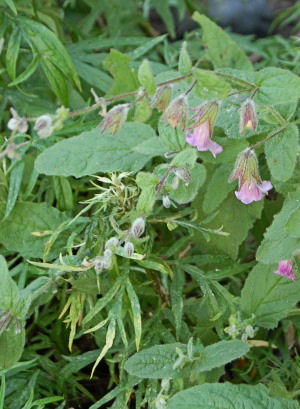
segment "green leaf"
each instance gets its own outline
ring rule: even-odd
[[[226,198],[229,193],[233,190],[235,186],[233,184],[227,183],[229,177],[232,171],[232,165],[228,164],[223,164],[216,168],[208,183],[205,191],[204,198],[202,206],[205,213],[209,214],[216,210],[220,205]]]
[[[63,213],[45,203],[18,202],[8,217],[0,223],[0,241],[8,250],[16,252],[25,257],[42,258],[44,251],[44,247],[49,239],[49,233],[41,237],[31,234],[37,232],[53,232],[57,230],[60,225],[68,219]],[[62,236],[56,242],[49,255],[50,258],[56,256],[62,249],[65,244],[65,240]],[[5,207],[0,205],[0,213],[4,211]]]
[[[192,69],[192,62],[187,49],[187,43],[188,42],[184,41],[179,55],[178,69],[181,75],[186,75],[191,73]]]
[[[146,259],[137,261],[137,264],[141,265],[142,267],[157,271],[158,271],[163,274],[168,275],[169,275],[171,279],[173,276],[173,272],[170,266],[164,260],[157,256],[153,255],[149,255]]]
[[[282,181],[287,181],[293,174],[295,167],[297,159],[297,153],[299,145],[299,138],[298,129],[295,124],[289,124],[284,130],[274,137],[265,143],[265,152],[268,166],[270,170],[272,177],[277,180]]]
[[[261,104],[271,105],[282,104],[288,104],[298,100],[300,95],[300,78],[289,70],[285,70],[280,68],[269,67],[263,69],[256,73],[255,78],[255,82],[259,89],[255,97],[255,101]]]
[[[298,409],[299,407],[298,403],[290,399],[276,398],[269,396],[267,388],[262,385],[258,385],[254,386],[250,385],[236,385],[229,383],[220,384],[206,384],[189,388],[175,394],[168,403],[166,409],[186,409],[187,407],[190,409],[207,409],[209,405],[209,409],[264,409]]]
[[[38,54],[39,54],[43,63],[43,67],[47,66],[49,68],[50,64],[55,66],[60,72],[62,72],[67,79],[75,83],[80,90],[80,82],[73,64],[68,53],[56,35],[44,25],[31,19],[20,17],[18,20],[21,28]]]
[[[204,226],[211,229],[218,229],[223,226],[223,231],[228,232],[230,236],[211,235],[209,242],[205,241],[201,234],[197,233],[195,236],[197,243],[201,248],[201,251],[207,251],[210,253],[223,253],[227,254],[234,259],[237,257],[240,244],[247,238],[248,232],[253,225],[256,219],[259,218],[263,207],[263,201],[246,205],[237,200],[237,199],[232,191],[221,205],[216,216],[213,220]],[[200,210],[202,207],[201,192],[200,190],[199,200],[195,200],[194,205],[199,213],[199,223],[203,218],[208,216],[201,214]],[[223,183],[227,183],[226,179]]]
[[[172,13],[171,12],[170,7],[167,1],[155,0],[151,0],[151,4],[154,8],[165,24],[169,33],[173,39],[175,36],[175,27]]]
[[[0,409],[4,409],[4,401],[5,397],[6,387],[5,375],[3,374],[1,375],[1,379],[0,396]]]
[[[155,188],[159,181],[159,178],[155,175],[151,173],[143,172],[139,172],[136,178],[136,183],[142,190],[139,197],[137,205],[137,211],[144,215],[151,213],[153,207],[156,199]]]
[[[194,70],[194,75],[197,80],[196,91],[196,95],[204,99],[215,99],[222,98],[226,97],[229,93],[231,89],[227,82],[212,72],[198,69]]]
[[[152,157],[162,155],[165,151],[154,131],[150,126],[139,123],[126,123],[117,134],[112,137],[107,134],[101,135],[98,129],[92,130],[62,141],[45,150],[43,153],[38,156],[35,162],[35,167],[38,172],[49,175],[80,177],[100,172],[130,171],[135,172],[143,168]]]
[[[179,204],[185,204],[191,202],[196,196],[200,188],[205,181],[206,177],[206,171],[205,167],[201,164],[196,163],[196,165],[190,170],[191,178],[191,182],[187,185],[180,179],[177,189],[169,193],[170,198],[175,201]]]
[[[25,342],[25,331],[23,328],[20,333],[15,333],[16,327],[14,321],[10,326],[10,331],[4,331],[0,336],[0,369],[7,369],[13,366],[20,358],[22,354]]]
[[[12,10],[15,15],[19,14],[17,12],[17,10],[13,0],[4,0],[8,7]]]
[[[137,376],[141,378],[159,379],[168,378],[189,377],[192,365],[194,370],[200,373],[222,366],[243,355],[248,352],[249,347],[245,342],[238,340],[231,341],[221,341],[203,348],[198,349],[198,353],[200,353],[200,359],[189,365],[185,368],[173,367],[178,357],[177,351],[178,347],[185,355],[187,352],[187,345],[178,343],[161,345],[157,345],[141,351],[135,354],[126,361],[125,366],[126,371],[131,375]],[[197,347],[193,348],[197,353]]]
[[[40,61],[40,59],[39,55],[36,55],[32,60],[31,62],[26,68],[15,80],[8,84],[9,87],[15,86],[27,80],[32,75],[33,75],[37,68]]]
[[[176,333],[177,337],[178,337],[182,323],[183,301],[184,276],[183,272],[179,269],[176,269],[174,273],[174,277],[172,281],[170,291],[172,310],[175,320]]]
[[[18,161],[14,166],[10,174],[9,184],[8,199],[7,197],[6,208],[4,218],[8,217],[11,212],[12,211],[17,199],[19,192],[22,180],[24,168],[25,165],[23,161]]]
[[[57,201],[57,207],[62,211],[72,210],[73,206],[73,198],[71,185],[68,179],[64,177],[53,176],[53,181],[55,194]]]
[[[5,57],[6,63],[6,68],[10,78],[14,80],[16,76],[16,66],[20,48],[21,40],[21,33],[18,27],[14,26],[13,30],[9,38],[9,41],[7,46],[6,59]]]
[[[139,299],[129,279],[126,282],[126,288],[130,304],[131,304],[131,308],[133,319],[135,334],[136,349],[139,350],[140,340],[141,342],[142,329],[141,310],[140,306]]]
[[[247,278],[242,291],[241,298],[241,308],[247,317],[251,317],[253,313],[255,316],[255,324],[267,328],[273,328],[277,326],[278,321],[286,317],[290,311],[300,299],[300,280],[294,282],[287,278],[278,275],[273,272],[277,269],[277,264],[266,265],[259,262],[251,271]]]
[[[300,247],[300,240],[288,231],[287,225],[291,217],[300,207],[300,193],[298,190],[297,192],[289,193],[286,198],[280,212],[275,216],[271,225],[266,231],[264,238],[259,247],[256,254],[257,260],[266,263],[273,263],[282,260],[291,259],[294,251]]]
[[[0,312],[7,311],[11,311],[14,307],[14,306],[19,300],[19,290],[16,284],[12,278],[9,273],[6,261],[3,256],[0,256]]]
[[[250,61],[246,55],[230,37],[218,26],[207,17],[196,12],[192,15],[194,20],[201,25],[203,32],[203,41],[208,50],[208,54],[215,68],[229,67],[247,70],[253,70],[253,67]]]
[[[111,96],[120,94],[136,90],[139,86],[136,74],[132,71],[129,65],[130,57],[116,50],[112,49],[107,57],[104,61],[104,65],[107,70],[111,73],[114,78],[114,82],[107,95],[107,96]]]
[[[146,90],[149,95],[153,95],[155,93],[156,87],[153,74],[151,68],[149,61],[146,59],[144,59],[138,70],[138,78],[140,83]]]
[[[53,64],[49,61],[48,60],[44,61],[42,59],[41,64],[42,66],[46,76],[53,90],[62,103],[63,105],[68,106],[69,104],[68,88],[64,77],[61,71]]]
[[[148,96],[144,95],[135,105],[134,117],[134,121],[141,122],[145,122],[151,117],[152,111],[150,100]]]

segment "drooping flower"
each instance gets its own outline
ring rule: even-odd
[[[253,100],[249,98],[242,104],[240,111],[240,133],[242,133],[246,130],[249,129],[255,131],[256,131],[258,124],[255,105]]]
[[[256,155],[253,149],[247,148],[238,155],[233,171],[229,179],[229,183],[234,180],[238,179],[238,183],[239,189],[235,193],[236,197],[242,202],[246,204],[261,200],[272,188],[271,182],[267,181],[262,181],[259,172],[258,163]]]
[[[187,117],[187,108],[188,106],[187,101],[187,97],[184,93],[176,98],[172,101],[171,102],[165,111],[162,117],[162,119],[166,120],[173,128],[177,128],[182,127],[180,128],[185,129]]]
[[[293,271],[292,268],[292,262],[289,260],[281,260],[278,265],[278,269],[274,271],[274,273],[279,275],[284,276],[293,281],[297,280],[296,279],[296,276]]]
[[[154,96],[151,104],[152,108],[155,108],[161,112],[164,112],[166,108],[169,104],[171,99],[172,93],[172,84],[168,84],[157,88],[156,92]]]
[[[23,118],[19,116],[17,112],[14,108],[10,108],[11,114],[12,114],[12,118],[9,120],[7,125],[9,129],[13,131],[17,131],[21,133],[26,133],[26,132],[28,129],[28,123],[26,118]]]
[[[171,207],[171,203],[170,199],[168,195],[163,195],[162,197],[162,201],[163,205],[165,208],[169,208]]]
[[[131,235],[135,238],[140,238],[143,234],[145,230],[145,220],[141,217],[139,217],[133,222],[130,231]]]
[[[126,121],[130,107],[130,104],[119,104],[115,106],[105,115],[105,116],[100,125],[102,134],[108,130],[111,134],[111,135],[115,135],[124,123]]]
[[[260,185],[257,182],[253,177],[250,181],[250,182],[246,181],[240,186],[238,191],[235,192],[236,197],[243,203],[245,204],[249,204],[253,202],[254,201],[259,201],[268,193],[269,189],[270,191],[273,187],[270,181],[262,181]]]
[[[37,131],[38,136],[43,139],[49,137],[52,133],[54,129],[53,120],[51,116],[49,115],[42,115],[37,118],[37,119],[34,126],[34,130]]]
[[[186,133],[186,142],[191,145],[197,147],[198,151],[210,151],[214,157],[223,151],[222,146],[215,142],[211,140],[211,136],[212,132],[209,121],[207,119],[205,122],[200,124],[198,127],[194,128],[192,133]]]
[[[182,168],[175,168],[173,169],[173,173],[181,180],[185,183],[186,186],[188,186],[191,181],[192,176],[191,175],[190,171],[186,168],[180,167]]]
[[[219,103],[216,101],[209,101],[202,104],[194,110],[194,114],[191,119],[195,122],[188,129],[193,131],[186,134],[186,142],[191,145],[197,147],[198,151],[210,151],[214,157],[223,151],[222,146],[212,140],[213,129],[217,116],[219,108]]]

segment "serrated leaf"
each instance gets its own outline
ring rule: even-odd
[[[250,385],[236,385],[228,383],[223,384],[206,384],[186,389],[174,395],[167,404],[167,409],[186,409],[187,407],[190,409],[207,409],[209,402],[209,408],[212,409],[273,409],[298,409],[299,406],[297,402],[290,399],[275,398],[269,396],[267,388],[262,385],[258,385],[254,386]]]
[[[193,15],[194,20],[201,25],[203,32],[203,41],[207,48],[210,59],[216,68],[229,67],[247,70],[253,70],[253,67],[245,53],[238,46],[223,30],[212,21],[204,15],[195,12]]]
[[[207,185],[202,206],[205,213],[209,214],[216,210],[220,205],[226,198],[229,192],[230,192],[234,189],[234,185],[227,182],[230,175],[232,171],[232,165],[228,164],[224,164],[216,168]]]
[[[100,172],[128,171],[135,172],[143,168],[144,166],[152,157],[162,155],[165,151],[154,131],[150,126],[139,123],[126,123],[114,137],[106,133],[102,135],[97,128],[92,130],[62,141],[45,150],[43,153],[38,156],[35,162],[35,167],[38,172],[49,175],[82,177]]]
[[[255,101],[259,102],[261,104],[271,105],[282,104],[287,104],[294,101],[298,101],[300,94],[300,78],[288,70],[272,67],[262,69],[255,74],[255,82],[259,89],[255,97]]]
[[[104,61],[104,65],[107,70],[111,73],[114,78],[114,81],[107,95],[107,96],[111,96],[120,94],[136,90],[139,86],[137,76],[131,69],[129,65],[130,57],[116,50],[112,49],[107,57]]]
[[[242,291],[241,298],[241,308],[247,317],[255,316],[255,324],[261,326],[268,328],[273,328],[277,326],[278,321],[286,317],[290,311],[300,299],[300,280],[295,282],[285,277],[280,276],[274,273],[277,268],[277,264],[265,265],[259,262],[251,271],[247,278]]]
[[[194,75],[197,80],[196,91],[196,95],[204,99],[214,99],[223,98],[227,96],[230,92],[231,88],[224,79],[221,78],[212,72],[199,69],[194,70]]]
[[[209,250],[208,252],[220,254],[220,252],[227,254],[234,259],[237,257],[240,244],[246,239],[248,232],[253,225],[256,219],[259,218],[263,207],[263,202],[258,202],[247,205],[245,205],[238,200],[232,191],[228,196],[219,209],[217,214],[210,223],[206,223],[205,227],[212,229],[218,229],[223,226],[223,231],[229,233],[229,236],[225,237],[218,235],[211,235],[208,243],[203,238],[201,234],[197,233],[195,234],[195,238],[198,245],[201,246],[201,251]],[[194,201],[194,205],[200,214],[199,215],[199,219],[200,223],[205,216],[200,213],[202,202],[201,192],[200,190],[199,200]],[[227,183],[226,179],[223,183]]]
[[[155,93],[156,87],[153,74],[151,68],[149,61],[146,59],[144,59],[138,70],[138,78],[141,85],[145,88],[149,95],[153,95]]]
[[[274,137],[265,143],[265,152],[268,166],[270,170],[272,177],[277,180],[282,181],[287,181],[293,174],[297,159],[297,153],[299,145],[299,138],[298,129],[295,124],[289,124],[284,130]]]
[[[136,353],[126,361],[125,366],[126,371],[131,375],[137,376],[141,378],[160,379],[167,378],[190,377],[191,365],[185,368],[173,367],[178,357],[177,349],[179,348],[185,355],[187,352],[187,345],[179,343],[172,343],[174,344],[157,345]],[[221,366],[243,355],[248,352],[249,346],[244,342],[237,339],[232,341],[221,341],[198,350],[200,354],[200,359],[192,364],[194,369],[201,373]],[[197,347],[193,349],[197,352]]]
[[[282,260],[291,259],[294,251],[300,247],[300,240],[292,234],[291,235],[286,227],[291,216],[295,212],[300,208],[300,193],[298,190],[297,192],[289,193],[280,212],[275,216],[271,225],[266,231],[264,238],[257,251],[256,256],[257,260],[266,263],[273,263]]]
[[[16,252],[20,254],[24,257],[28,257],[39,258],[43,257],[44,247],[49,238],[49,234],[43,237],[38,237],[32,234],[34,232],[55,231],[64,222],[69,219],[62,213],[45,203],[18,202],[8,217],[0,223],[0,241],[8,250]],[[65,245],[65,240],[59,237],[48,257],[55,257],[62,250],[61,246]],[[5,207],[0,205],[0,213],[4,211]]]

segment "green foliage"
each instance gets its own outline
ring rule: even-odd
[[[207,408],[207,402],[211,402],[210,406],[215,409],[239,408],[241,405],[246,408],[262,408],[271,408],[276,407],[284,409],[296,409],[299,405],[291,400],[274,398],[269,395],[267,389],[262,385],[253,386],[243,385],[233,385],[229,383],[224,384],[210,384],[198,386],[178,393],[170,400],[167,406],[168,409],[182,409],[188,405],[192,409],[200,408]]]
[[[299,129],[299,57],[297,38],[278,35],[257,39],[223,30],[203,14],[202,6],[191,0],[158,1],[116,0],[53,1],[0,0],[0,116],[1,120],[0,191],[0,409],[87,407],[178,409],[183,408],[297,408],[299,396],[299,359],[297,354],[299,334],[300,202]],[[178,39],[177,32],[188,10],[200,26]],[[163,22],[167,33],[160,35],[152,17],[155,11]],[[298,6],[285,15],[292,22],[298,12]]]

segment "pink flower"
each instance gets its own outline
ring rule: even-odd
[[[278,268],[274,273],[279,275],[284,276],[293,281],[297,280],[296,279],[296,277],[292,270],[292,262],[288,260],[283,260],[279,262],[278,267]]]
[[[192,133],[186,133],[186,142],[191,145],[197,147],[198,151],[210,151],[215,158],[217,154],[222,153],[223,149],[222,146],[211,140],[211,136],[212,132],[209,120],[206,120],[193,129]]]
[[[262,199],[267,192],[272,189],[273,186],[272,186],[271,182],[267,181],[262,181],[260,184],[256,182],[256,180],[252,178],[250,182],[250,184],[246,179],[244,182],[239,188],[239,190],[235,192],[236,197],[244,204],[248,204],[254,201],[258,201]]]

